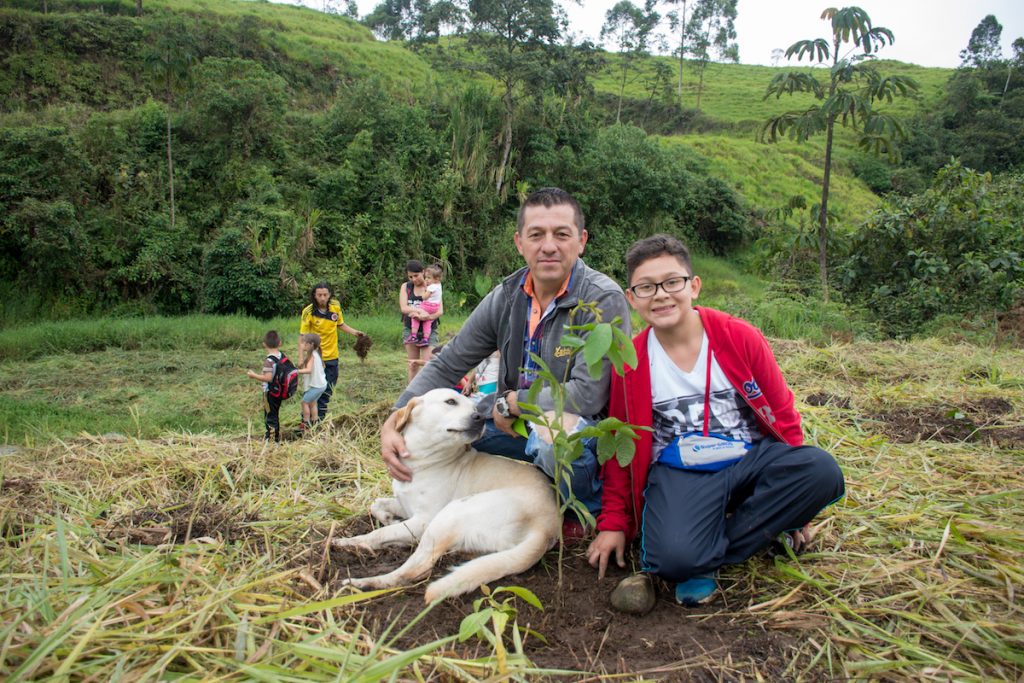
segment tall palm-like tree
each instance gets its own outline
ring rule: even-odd
[[[180,93],[187,83],[195,52],[188,36],[188,30],[180,20],[171,20],[158,26],[149,47],[143,56],[146,71],[166,105],[166,148],[168,175],[170,218],[170,226],[173,231],[175,221],[174,171],[172,147],[172,115],[174,108],[176,95]]]
[[[914,79],[898,75],[881,76],[870,62],[876,50],[894,42],[894,35],[889,29],[873,25],[869,15],[860,7],[846,7],[841,9],[827,8],[820,17],[831,24],[831,37],[797,41],[787,49],[785,58],[830,64],[829,81],[823,85],[811,72],[788,71],[773,77],[763,99],[801,92],[813,94],[820,102],[806,109],[790,111],[769,119],[760,130],[760,140],[773,142],[784,135],[801,142],[822,131],[826,135],[822,193],[818,216],[818,247],[819,270],[824,299],[828,302],[827,247],[828,208],[834,128],[836,122],[857,130],[861,148],[897,157],[896,141],[905,137],[904,128],[897,119],[874,108],[876,102],[891,102],[894,96],[904,96],[919,89]]]

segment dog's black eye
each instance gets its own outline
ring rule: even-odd
[[[457,401],[453,398],[450,398],[445,401],[446,404],[454,406],[457,405]]]

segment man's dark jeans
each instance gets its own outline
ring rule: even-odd
[[[338,359],[324,361],[324,368],[327,385],[325,390],[318,400],[317,405],[318,419],[323,420],[326,416],[329,402],[333,393],[333,389],[338,380],[339,372],[339,363]]]
[[[555,478],[555,469],[553,447],[542,440],[532,429],[529,438],[513,437],[499,430],[490,419],[486,419],[483,436],[472,444],[478,451],[506,457],[534,464],[551,479]],[[569,474],[573,494],[595,517],[600,510],[602,481],[598,478],[599,469],[596,456],[596,438],[584,439],[584,451],[572,464]],[[575,431],[580,430],[594,423],[582,417]],[[568,489],[564,480],[560,485],[563,497],[567,497]]]

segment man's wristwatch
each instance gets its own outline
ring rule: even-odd
[[[496,398],[494,406],[499,415],[506,419],[511,419],[515,417],[511,410],[511,407],[508,401],[507,395],[514,392],[510,391]]]

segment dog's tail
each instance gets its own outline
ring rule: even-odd
[[[535,528],[530,530],[520,543],[506,550],[484,555],[456,567],[447,575],[428,585],[425,594],[425,599],[428,604],[438,598],[451,597],[476,590],[480,585],[494,581],[503,577],[525,571],[534,565],[552,545],[555,539],[544,529]]]

